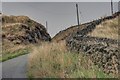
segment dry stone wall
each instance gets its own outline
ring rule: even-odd
[[[102,38],[87,36],[88,33],[95,29],[96,25],[97,25],[106,20],[114,18],[119,16],[120,12],[116,13],[112,16],[105,17],[105,18],[93,21],[89,23],[86,23],[86,28],[82,29],[84,30],[79,30],[75,33],[70,35],[66,40],[66,45],[70,51],[74,51],[79,53],[84,52],[84,54],[90,58],[94,63],[96,65],[100,68],[106,73],[111,74],[109,73],[120,75],[120,55],[119,42],[120,44],[119,40],[115,40],[106,38]]]

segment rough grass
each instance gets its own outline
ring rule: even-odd
[[[22,45],[16,45],[11,42],[5,40],[3,41],[2,42],[2,53],[0,53],[1,56],[2,54],[2,57],[0,57],[0,61],[3,61],[1,62],[8,60],[19,56],[22,55],[26,54],[30,52],[30,49],[31,45],[26,45],[20,44]]]
[[[33,50],[29,56],[28,71],[28,76],[30,79],[35,78],[109,78],[114,76],[109,76],[103,73],[103,71],[99,69],[95,66],[94,65],[90,59],[85,56],[84,56],[81,54],[79,54],[72,52],[67,51],[66,47],[65,46],[65,42],[62,42],[58,43],[46,43],[42,44],[42,46],[33,47]]]
[[[25,26],[29,28],[30,28],[31,31],[35,29],[37,25],[38,26],[42,28],[41,29],[44,31],[46,31],[46,30],[42,24],[38,23],[35,21],[26,16],[12,16],[12,15],[10,16],[2,15],[2,26],[1,24],[2,32],[1,34],[2,38],[2,53],[0,53],[0,61],[5,61],[12,58],[28,53],[29,50],[28,49],[30,45],[28,44],[27,46],[21,43],[21,40],[17,38],[21,38],[18,36],[25,36],[27,35],[26,32],[27,29],[22,27]],[[8,40],[11,39],[13,40]],[[2,58],[1,56],[2,54]],[[27,41],[26,42],[27,44]]]
[[[42,28],[44,28],[43,25],[42,25],[39,23],[38,23],[35,21],[31,19],[27,16],[22,16],[24,15],[19,16],[15,16],[11,15],[10,16],[4,15],[2,15],[2,24],[4,27],[7,23],[7,25],[11,25],[12,23],[12,25],[18,23],[20,23],[28,25],[28,26],[33,28],[38,25],[41,25]]]
[[[3,57],[0,57],[0,61],[4,62],[4,61],[17,57],[21,55],[28,54],[29,53],[27,49],[21,49],[17,50],[13,52],[3,53],[6,54],[1,56]]]
[[[117,18],[110,20],[108,20],[104,22],[97,26],[95,30],[94,30],[90,33],[88,35],[96,37],[109,38],[114,39],[118,39],[118,29],[119,31],[118,27],[119,29],[118,20],[118,16]]]

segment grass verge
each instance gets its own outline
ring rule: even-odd
[[[0,57],[0,61],[3,62],[10,59],[17,57],[21,55],[23,55],[29,53],[28,50],[29,49],[20,49],[13,52],[9,52],[5,54],[7,55],[2,55],[4,56]]]
[[[111,78],[114,76],[110,76],[106,74],[101,70],[96,67],[92,62],[90,59],[83,55],[83,53],[79,54],[72,52],[67,51],[67,50],[65,46],[65,42],[61,42],[59,43],[45,43],[40,46],[34,47],[33,46],[33,50],[29,56],[28,71],[28,76],[30,79],[37,78]]]

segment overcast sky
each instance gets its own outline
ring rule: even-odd
[[[3,2],[109,2],[112,0],[1,0]],[[112,1],[116,2],[120,1],[118,0],[113,0]]]
[[[73,2],[45,2],[47,3],[43,2],[3,2],[2,5],[2,11],[4,14],[11,15],[24,15],[28,16],[32,19],[44,25],[45,25],[46,20],[48,23],[48,31],[52,37],[61,30],[62,30],[69,27],[73,25],[75,25],[77,24],[76,17],[76,12],[75,3]],[[110,2],[80,2],[78,3],[79,5],[79,10],[81,13],[80,18],[80,22],[82,23],[93,20],[94,19],[100,18],[100,17],[108,15],[112,15],[109,13],[111,12],[110,9]],[[118,6],[117,2],[114,2],[114,12],[117,11],[118,11]]]

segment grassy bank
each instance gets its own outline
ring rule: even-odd
[[[92,30],[94,31],[88,34],[88,35],[96,37],[109,38],[113,39],[117,39],[118,41],[118,38],[119,34],[118,36],[119,29],[118,22],[118,18],[117,18],[103,22],[99,25],[95,28],[97,29]]]
[[[13,52],[8,52],[3,54],[6,54],[1,56],[3,57],[0,57],[0,61],[3,62],[10,59],[17,57],[21,55],[28,54],[29,53],[27,49],[20,49]]]
[[[30,52],[31,45],[26,45],[20,44],[22,45],[16,45],[12,43],[8,42],[10,43],[3,41],[2,48],[2,53],[0,53],[2,56],[0,57],[0,61],[3,61],[1,62],[8,60],[19,56],[22,55],[26,54]]]
[[[72,52],[67,51],[67,50],[65,46],[65,42],[62,42],[58,43],[46,43],[42,44],[42,46],[33,47],[33,51],[31,53],[29,57],[28,70],[28,77],[31,78],[109,78],[113,76],[109,76],[103,73],[103,71],[99,69],[95,66],[94,65],[90,59],[85,56],[81,54],[79,54]]]

